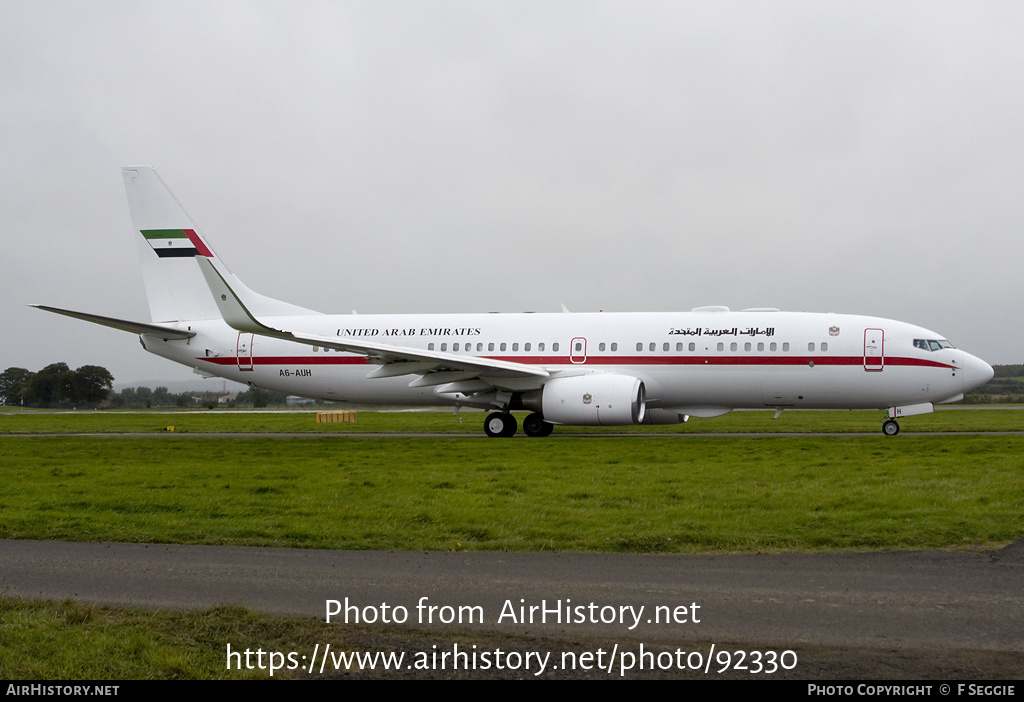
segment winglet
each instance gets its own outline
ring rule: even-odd
[[[264,325],[256,319],[226,281],[216,269],[209,258],[198,256],[195,258],[208,285],[222,317],[227,324],[238,331],[274,336],[280,336],[281,332]]]

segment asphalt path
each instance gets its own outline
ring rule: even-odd
[[[815,647],[1003,653],[1024,664],[1024,540],[992,552],[923,552],[706,556],[548,553],[330,551],[301,549],[1,540],[0,545],[0,593],[31,599],[71,599],[102,604],[181,609],[234,603],[261,611],[325,619],[328,599],[351,605],[348,624],[372,618],[379,624],[390,607],[392,620],[399,605],[407,610],[406,627],[432,632],[459,632],[553,639],[595,638],[668,645],[698,641],[737,646],[784,649]],[[557,611],[545,615],[531,605]]]

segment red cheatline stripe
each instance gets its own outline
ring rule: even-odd
[[[820,357],[806,356],[784,357],[763,356],[759,357],[727,356],[661,357],[653,356],[592,356],[587,358],[586,363],[577,365],[653,366],[694,365],[765,366],[805,366],[812,362],[817,366],[861,366],[864,362],[863,357]],[[241,357],[244,364],[266,365],[358,365],[370,363],[361,356],[257,356],[253,358]],[[474,358],[509,361],[530,365],[571,365],[568,357],[539,356],[519,357],[477,357],[467,354],[465,362],[472,362]],[[955,366],[925,359],[892,357],[884,359],[884,366],[925,367],[956,369]],[[238,363],[238,359],[233,356],[196,359],[219,365],[230,366]]]
[[[213,254],[193,229],[184,229],[183,231],[191,242],[195,247],[200,255],[212,258]]]
[[[261,365],[362,365],[367,363],[365,358],[358,356],[339,356],[335,357],[325,356],[320,357],[276,356],[259,356],[253,357],[241,356],[241,362],[246,365],[252,364]],[[217,365],[232,366],[240,361],[234,355],[226,357],[200,357],[196,360],[209,362]]]

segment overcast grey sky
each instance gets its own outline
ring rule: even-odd
[[[56,360],[104,365],[122,382],[200,378],[142,350],[133,336],[25,307],[35,302],[144,321],[149,319],[119,169],[126,164],[153,164],[234,273],[259,292],[327,312],[558,311],[561,301],[574,311],[684,310],[710,304],[872,314],[921,324],[992,363],[1020,363],[1024,198],[1024,4],[1017,2],[638,2],[560,1],[183,2],[0,0],[0,207],[5,245],[0,307],[4,333],[0,365],[37,369]]]

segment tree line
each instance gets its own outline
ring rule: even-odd
[[[271,406],[282,406],[286,404],[286,394],[269,391],[261,388],[254,388],[235,394],[223,392],[201,391],[188,391],[180,393],[170,393],[167,387],[159,386],[154,389],[144,386],[126,388],[109,396],[103,406],[115,409],[129,409],[171,407],[183,409],[224,407],[228,408],[243,407],[261,408]]]
[[[167,387],[159,386],[154,389],[144,386],[126,388],[118,392],[113,392],[113,375],[102,366],[86,365],[73,370],[65,363],[59,361],[35,372],[23,368],[11,367],[0,373],[0,405],[42,408],[91,408],[136,409],[158,407],[194,408],[237,407],[248,406],[257,408],[287,404],[285,395],[258,388],[238,393],[203,391],[169,392]]]
[[[1014,364],[1012,365],[994,365],[994,378],[985,385],[966,394],[964,402],[970,404],[1024,404],[1024,364]]]
[[[36,372],[14,367],[6,369],[0,376],[0,401],[5,405],[44,407],[82,406],[91,407],[99,406],[111,392],[114,378],[106,368],[93,365],[84,365],[72,371],[65,362],[51,364]]]

